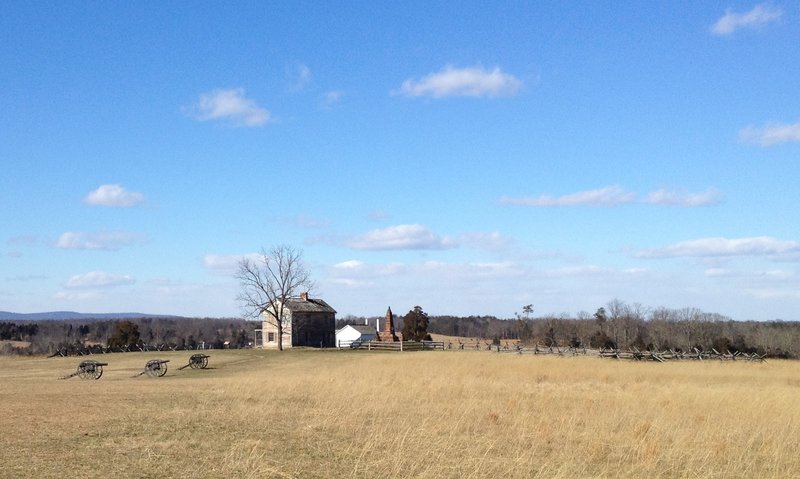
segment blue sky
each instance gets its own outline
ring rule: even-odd
[[[418,304],[431,314],[512,316],[531,303],[536,315],[591,312],[615,298],[652,307],[694,307],[740,319],[799,319],[800,303],[800,98],[800,7],[788,2],[478,2],[291,2],[11,2],[0,17],[0,160],[0,311],[140,312],[194,316],[239,316],[234,268],[239,258],[282,243],[300,248],[318,286],[315,291],[343,315],[381,315],[388,305],[401,314]]]

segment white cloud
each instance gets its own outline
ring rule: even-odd
[[[611,274],[613,270],[609,268],[602,267],[595,265],[582,265],[580,266],[571,266],[554,269],[546,272],[547,275],[554,277],[585,277],[602,276]]]
[[[450,238],[437,235],[424,226],[417,224],[404,224],[370,231],[363,235],[353,238],[346,245],[354,249],[373,250],[401,250],[405,249],[426,250],[435,250],[452,248],[456,246],[455,241]]]
[[[652,270],[648,268],[639,268],[633,267],[635,268],[628,268],[620,270],[621,273],[627,275],[640,275],[647,274],[651,273]]]
[[[340,102],[344,98],[345,92],[341,90],[333,90],[326,92],[323,96],[323,106],[327,107],[331,107]]]
[[[455,248],[465,246],[492,251],[502,250],[511,244],[511,240],[498,232],[484,233],[479,232],[462,234],[456,237],[438,235],[425,226],[417,224],[405,224],[372,230],[364,234],[352,238],[345,242],[348,247],[361,250],[439,250]]]
[[[121,208],[136,206],[144,201],[144,197],[142,193],[128,191],[119,184],[106,184],[99,187],[95,190],[89,193],[84,197],[83,202],[87,204],[114,207],[123,207]]]
[[[800,142],[800,122],[792,124],[784,124],[772,123],[760,128],[754,127],[743,128],[739,133],[739,140],[744,143],[756,144],[760,146],[764,147],[791,142]]]
[[[664,189],[657,190],[648,194],[644,199],[640,200],[636,193],[629,192],[618,186],[607,186],[607,187],[579,192],[556,197],[545,195],[534,197],[516,197],[504,196],[499,199],[500,204],[539,207],[586,206],[610,207],[628,204],[641,203],[690,207],[706,206],[720,203],[722,196],[718,190],[711,188],[701,193],[693,193]]]
[[[15,246],[18,245],[27,246],[31,246],[37,244],[38,240],[36,236],[32,235],[22,235],[18,236],[12,237],[7,240],[7,244]]]
[[[726,277],[735,275],[735,273],[728,269],[722,268],[709,268],[704,271],[705,276],[712,277]]]
[[[680,206],[688,207],[705,206],[717,204],[721,201],[721,195],[719,191],[713,188],[711,188],[701,193],[696,193],[678,192],[673,190],[661,189],[648,194],[644,202],[652,204]]]
[[[358,269],[364,266],[364,264],[362,261],[354,260],[346,260],[348,261],[341,262],[334,265],[334,268],[342,270],[353,270]]]
[[[512,240],[498,232],[492,232],[490,233],[468,233],[459,236],[458,241],[460,244],[490,251],[498,251],[507,248],[512,242]]]
[[[227,120],[238,126],[246,126],[251,127],[263,125],[271,120],[271,115],[269,111],[257,105],[255,101],[245,97],[244,88],[226,90],[220,89],[201,94],[193,115],[197,119],[202,121],[213,120]]]
[[[773,281],[777,283],[794,278],[795,275],[791,272],[778,269],[762,271],[757,271],[749,272],[716,267],[714,268],[709,268],[704,271],[705,276],[709,277],[728,278],[743,278],[751,285],[757,281],[761,282],[765,282]]]
[[[320,282],[330,297],[336,297],[337,309],[342,312],[371,315],[383,313],[389,304],[395,312],[402,312],[416,304],[422,305],[430,314],[498,314],[502,317],[510,317],[515,306],[537,302],[537,312],[568,305],[580,309],[593,310],[620,290],[626,290],[630,285],[659,284],[657,272],[646,269],[620,269],[591,265],[557,267],[545,269],[537,268],[535,263],[515,260],[451,262],[440,259],[398,264],[360,264],[354,268],[328,268],[322,272]],[[583,291],[577,304],[575,290]]]
[[[309,67],[302,63],[297,63],[286,67],[285,71],[289,84],[289,90],[292,91],[297,92],[305,90],[311,83],[312,79],[311,71]]]
[[[782,270],[770,270],[768,271],[764,271],[762,275],[766,278],[778,280],[785,280],[793,278],[795,275],[791,272],[786,271]]]
[[[59,291],[54,295],[54,299],[58,300],[77,301],[89,301],[98,299],[102,296],[96,291],[91,291],[69,292]]]
[[[67,309],[81,311],[113,312],[117,311],[134,311],[154,315],[169,314],[200,317],[235,317],[239,309],[236,301],[239,285],[234,281],[227,280],[208,283],[188,283],[176,280],[159,278],[141,281],[137,280],[135,284],[115,287],[76,289],[63,288],[53,295],[55,309]],[[37,309],[34,304],[30,309]]]
[[[740,282],[743,293],[755,298],[769,301],[790,300],[800,299],[800,283],[796,274],[790,271],[778,270],[768,270],[755,272],[751,274],[744,275]],[[796,306],[792,309],[796,310]]]
[[[119,275],[98,271],[95,271],[73,276],[65,283],[64,287],[68,289],[86,289],[108,287],[135,284],[135,279],[127,275]]]
[[[429,260],[421,263],[411,264],[406,267],[412,279],[415,277],[419,278],[423,277],[439,281],[443,284],[453,284],[457,281],[464,281],[468,283],[472,283],[473,287],[489,280],[506,280],[519,279],[527,272],[520,264],[511,261],[454,263],[441,261]]]
[[[412,97],[428,96],[435,98],[441,98],[453,96],[488,97],[513,96],[517,94],[522,86],[522,81],[510,74],[504,73],[498,66],[490,71],[479,66],[475,67],[458,68],[448,65],[438,72],[430,74],[420,79],[408,79],[403,82],[399,90],[392,93]]]
[[[763,288],[749,288],[744,291],[749,295],[759,299],[772,301],[781,300],[796,300],[800,299],[800,289],[785,289]]]
[[[699,257],[761,256],[776,256],[791,255],[800,252],[800,243],[794,241],[780,240],[770,237],[750,237],[737,239],[717,238],[705,238],[680,242],[665,247],[640,251],[635,256],[643,258]]]
[[[543,207],[566,206],[603,206],[607,207],[632,203],[637,199],[634,193],[628,192],[617,186],[609,186],[603,188],[575,193],[557,197],[545,195],[537,197],[509,197],[505,196],[500,199],[501,204]]]
[[[357,280],[345,278],[332,278],[329,280],[331,284],[343,286],[347,288],[356,288],[361,287],[367,285],[367,283]]]
[[[405,264],[396,262],[381,264],[368,264],[358,260],[347,260],[336,264],[328,269],[328,281],[350,288],[363,287],[373,285],[379,282],[383,282],[388,277],[406,277],[408,272],[408,268]]]
[[[299,214],[295,216],[281,219],[281,221],[296,227],[307,229],[324,229],[329,227],[331,223],[330,219],[319,218],[304,214]]]
[[[375,210],[368,213],[367,218],[372,221],[379,221],[385,219],[390,218],[391,215],[386,211],[384,210]]]
[[[779,8],[763,3],[755,6],[751,11],[743,13],[735,13],[730,10],[726,10],[726,12],[710,29],[713,34],[720,35],[729,35],[742,28],[756,28],[778,20],[782,17],[783,11]]]
[[[605,278],[618,277],[637,277],[651,273],[651,270],[647,268],[637,268],[617,269],[589,264],[576,266],[567,266],[543,271],[542,275],[551,278],[596,278],[601,277]]]
[[[56,242],[55,247],[62,249],[95,250],[109,250],[114,251],[126,246],[141,242],[143,238],[142,234],[124,231],[107,231],[103,232],[86,233],[82,232],[66,232],[62,234]]]
[[[476,262],[465,265],[464,268],[471,271],[474,277],[479,278],[512,278],[521,276],[524,272],[520,265],[514,262],[508,261],[504,261],[502,262]]]
[[[35,281],[46,280],[48,276],[42,275],[19,275],[21,276],[8,277],[4,278],[8,281],[17,281],[22,282]]]
[[[235,274],[238,268],[239,263],[244,259],[248,259],[252,261],[260,261],[263,257],[257,253],[248,253],[250,254],[236,255],[225,255],[207,254],[202,258],[203,265],[208,271],[216,275],[231,276]]]
[[[385,284],[387,280],[405,283],[409,281],[419,286],[422,277],[426,281],[443,282],[454,281],[458,278],[479,282],[494,279],[518,278],[524,273],[524,269],[514,262],[492,262],[452,263],[430,260],[418,263],[405,264],[403,263],[367,264],[357,260],[350,260],[334,265],[328,272],[329,276],[328,280],[350,287],[360,287],[378,284]]]

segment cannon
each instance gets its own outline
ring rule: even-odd
[[[147,362],[144,369],[132,377],[138,377],[146,374],[151,377],[161,377],[165,375],[167,371],[167,364],[169,360],[154,359]]]
[[[194,369],[203,369],[207,368],[209,355],[201,354],[195,354],[190,357],[189,363],[177,369],[180,370],[190,367]]]
[[[70,374],[59,379],[68,379],[77,376],[83,379],[92,379],[97,380],[103,375],[103,367],[108,365],[108,363],[103,363],[92,360],[85,360],[80,363],[77,370],[71,374]]]

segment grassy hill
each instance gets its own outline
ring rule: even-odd
[[[717,478],[738,477],[792,477],[800,468],[800,401],[800,370],[796,362],[673,362],[665,364],[611,361],[588,357],[557,357],[506,355],[483,351],[387,352],[295,350],[283,353],[257,350],[216,351],[211,351],[208,370],[176,369],[187,362],[190,352],[108,354],[92,357],[109,363],[100,381],[57,380],[75,370],[82,358],[36,358],[0,357],[0,450],[0,476],[11,477],[61,478],[67,472],[76,477],[430,477],[574,478],[579,477]],[[153,358],[170,359],[169,370],[164,378],[133,377]]]

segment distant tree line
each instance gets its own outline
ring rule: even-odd
[[[479,338],[496,343],[516,339],[525,345],[564,346],[599,348],[690,351],[694,349],[766,354],[770,357],[800,358],[800,322],[770,321],[735,321],[721,314],[704,312],[696,308],[652,308],[615,299],[591,313],[582,311],[575,315],[567,314],[532,317],[533,305],[525,305],[522,314],[506,320],[492,316],[429,316],[416,306],[404,316],[395,316],[395,329],[404,332],[405,337],[425,337],[428,333],[459,337]],[[241,348],[252,346],[254,330],[262,324],[235,318],[163,318],[154,317],[127,320],[109,319],[0,322],[0,354],[50,355],[62,350],[74,354],[91,349],[134,350],[142,346],[185,349],[194,349],[201,345],[207,348]],[[349,315],[336,320],[336,329],[348,324],[383,325],[383,316],[361,317]],[[30,346],[15,345],[7,341],[27,342]]]
[[[0,322],[0,340],[21,341],[28,341],[31,337],[36,335],[38,331],[38,325],[29,323],[20,324]]]
[[[137,350],[144,347],[157,348],[195,349],[201,345],[206,348],[242,348],[252,346],[255,322],[235,318],[153,318],[122,319],[56,320],[13,322],[0,322],[0,340],[28,342],[30,346],[22,346],[5,343],[0,347],[0,354],[50,355],[61,351],[67,354],[77,354],[81,352],[107,350]]]
[[[800,322],[772,321],[735,321],[728,317],[717,313],[708,313],[696,308],[671,309],[663,307],[649,308],[637,303],[627,303],[618,299],[614,299],[593,313],[582,311],[575,315],[567,314],[532,317],[533,305],[525,305],[522,314],[506,320],[492,316],[470,316],[464,317],[445,315],[428,317],[427,333],[451,336],[477,338],[496,343],[509,340],[517,340],[526,345],[562,346],[627,349],[662,351],[672,349],[676,351],[709,350],[764,354],[769,357],[800,358]],[[377,317],[362,317],[348,316],[337,321],[337,328],[347,324],[363,324],[367,318],[371,326]],[[404,317],[396,317],[395,327],[402,330],[404,323]]]

